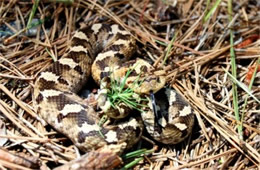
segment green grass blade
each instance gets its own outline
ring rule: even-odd
[[[203,22],[206,22],[213,14],[215,12],[221,1],[222,0],[217,0],[213,6],[205,16],[203,20]]]
[[[236,63],[236,59],[234,49],[233,35],[233,31],[230,27],[230,46],[231,44],[230,50],[231,64],[232,76],[233,76],[236,81],[237,79],[237,74],[236,70],[237,68]],[[235,114],[235,118],[238,122],[242,122],[241,121],[239,113],[238,98],[237,86],[237,83],[233,82],[232,86],[233,104]],[[232,0],[228,0],[228,6],[229,22],[232,22]],[[238,133],[240,137],[240,139],[243,139],[243,135],[242,128],[243,130],[242,124],[239,124],[238,127]]]
[[[27,28],[28,30],[30,26],[33,18],[38,7],[38,5],[40,0],[35,0],[33,5],[32,10],[29,17],[27,24]]]
[[[132,70],[133,69],[129,69],[126,74],[121,84],[120,85],[120,93],[122,91],[125,86],[126,81],[130,74],[131,74]]]
[[[241,88],[249,95],[256,101],[260,104],[260,101],[249,91],[251,90],[247,88],[244,84],[240,82],[231,74],[226,70],[223,68],[224,72],[225,71],[235,84],[236,84]]]
[[[167,52],[166,52],[163,62],[163,66],[165,64],[168,58],[173,45],[173,43],[175,40],[177,36],[177,32],[175,35],[174,33],[174,36],[171,40],[170,44],[168,44],[167,48]]]
[[[28,29],[30,29],[39,25],[43,24],[45,21],[50,19],[51,18],[47,17],[44,19],[40,19],[36,22],[30,23],[29,27],[28,25],[27,28]]]
[[[146,153],[147,149],[143,148],[145,149],[140,149],[132,152],[126,153],[126,154],[122,156],[122,159],[126,160],[127,159],[140,156]]]
[[[57,61],[57,60],[51,53],[48,49],[47,47],[45,48],[46,52],[50,55],[48,56],[52,56],[50,57],[54,60],[52,61]]]
[[[157,42],[159,44],[167,47],[167,43],[163,42],[159,40],[155,40],[155,42]]]
[[[126,170],[136,165],[136,164],[144,159],[143,157],[139,157],[141,158],[137,158],[133,161],[127,164],[122,168],[119,170]]]
[[[125,170],[130,168],[134,166],[139,162],[144,159],[143,157],[144,155],[148,155],[154,152],[154,149],[146,150],[148,149],[140,149],[135,151],[127,153],[121,157],[123,158],[121,159],[126,160],[132,158],[136,158],[133,161],[125,165],[121,170]]]
[[[99,128],[100,126],[99,132],[100,136],[104,138],[105,138],[102,132],[101,133],[101,128],[103,125],[107,120],[107,115],[103,115],[99,121],[98,124]]]

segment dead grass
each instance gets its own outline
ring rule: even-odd
[[[76,1],[69,5],[41,1],[33,17],[45,22],[37,27],[30,28],[36,32],[30,37],[26,31],[29,17],[34,3],[30,1],[11,1],[5,0],[0,2],[0,42],[0,102],[0,117],[1,125],[0,142],[7,137],[8,141],[1,145],[4,153],[0,157],[0,169],[23,169],[46,169],[56,167],[78,157],[79,153],[75,146],[66,138],[46,125],[33,108],[33,81],[37,75],[41,71],[62,55],[67,49],[67,43],[74,31],[81,25],[90,25],[97,22],[110,22],[117,23],[130,30],[139,42],[140,47],[137,54],[153,61],[155,66],[165,68],[168,72],[167,78],[169,83],[186,98],[195,109],[197,121],[192,136],[180,144],[173,146],[163,146],[156,142],[157,147],[155,151],[134,167],[134,169],[179,169],[183,168],[200,169],[258,169],[260,164],[260,132],[259,127],[260,103],[249,96],[244,107],[244,101],[248,94],[237,85],[237,91],[238,101],[237,108],[240,115],[244,112],[242,123],[242,139],[238,132],[238,127],[242,121],[235,119],[232,89],[232,80],[224,70],[231,72],[230,41],[230,32],[232,28],[234,44],[237,80],[243,83],[251,67],[255,65],[260,56],[260,23],[259,4],[255,1],[233,2],[231,19],[228,15],[228,1],[221,1],[214,11],[214,2],[207,4],[207,1],[179,1],[175,7],[163,3],[168,1],[155,0],[151,1],[125,0],[121,1],[109,0],[105,2],[88,0]],[[251,92],[256,98],[260,99],[259,77],[256,76]],[[138,146],[149,149],[153,147],[145,136]],[[6,27],[15,32],[9,36],[5,36],[7,31],[1,32]],[[19,155],[19,159],[14,159],[7,154]],[[13,21],[20,22],[20,27],[14,27]]]

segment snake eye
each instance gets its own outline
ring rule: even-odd
[[[147,72],[148,70],[149,69],[145,66],[141,66],[140,70],[143,72]]]
[[[109,77],[110,73],[111,72],[101,72],[100,75],[101,80],[105,77]]]
[[[156,81],[158,82],[156,83],[161,83],[161,80],[158,76]]]
[[[124,54],[119,53],[118,52],[115,56],[122,60],[122,59],[126,58]]]

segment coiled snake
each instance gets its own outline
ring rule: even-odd
[[[155,70],[146,62],[140,59],[127,62],[134,52],[136,47],[134,39],[131,34],[117,25],[95,24],[90,27],[83,28],[75,32],[70,43],[69,51],[45,70],[40,73],[35,83],[34,91],[37,107],[37,111],[46,122],[73,141],[76,146],[83,151],[88,151],[99,148],[105,145],[121,145],[122,149],[131,148],[139,139],[142,134],[143,128],[143,120],[147,130],[151,135],[155,139],[166,144],[174,144],[180,142],[189,135],[192,129],[194,118],[193,110],[181,96],[172,89],[163,87],[165,84],[165,74],[160,70]],[[119,77],[123,76],[130,67],[133,70],[127,80],[126,84],[139,94],[149,94],[150,91],[154,92],[156,97],[160,98],[157,102],[157,108],[152,104],[153,100],[149,100],[148,107],[142,109],[142,118],[129,116],[110,125],[104,126],[99,125],[100,119],[97,113],[92,107],[88,105],[76,94],[86,82],[91,73],[97,84],[111,72]],[[151,76],[142,79],[141,87],[136,87],[132,84],[138,75],[145,75],[149,73]],[[101,108],[108,104],[104,100],[101,104]],[[156,109],[160,116],[154,114],[154,109]],[[159,131],[157,131],[156,125],[159,125]],[[166,98],[166,103],[161,100]]]

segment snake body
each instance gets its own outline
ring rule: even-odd
[[[100,118],[93,108],[85,103],[77,94],[78,92],[86,82],[91,73],[95,81],[98,82],[114,69],[120,77],[125,73],[131,62],[127,62],[134,52],[136,47],[134,39],[131,34],[116,24],[111,25],[103,24],[95,24],[90,27],[82,28],[75,32],[70,43],[69,51],[46,69],[40,73],[35,83],[34,94],[37,107],[37,111],[44,120],[58,131],[67,136],[77,147],[83,151],[88,151],[96,149],[106,145],[120,145],[122,150],[130,148],[139,140],[143,130],[143,121],[148,132],[157,140],[167,144],[173,144],[179,142],[185,138],[190,134],[194,120],[193,110],[180,95],[174,91],[167,88],[160,87],[165,84],[163,76],[148,78],[143,80],[144,88],[138,91],[138,93],[145,93],[146,86],[154,87],[156,83],[160,84],[159,88],[153,89],[154,93],[158,91],[158,95],[163,94],[163,98],[167,98],[168,104],[157,103],[157,108],[161,116],[157,121],[152,110],[151,100],[148,104],[149,108],[144,108],[141,114],[143,118],[129,116],[120,121],[110,125],[104,126],[99,126]],[[151,66],[147,66],[135,67],[132,61],[132,65],[137,70],[133,74],[145,73],[151,70]],[[160,133],[156,131],[156,121],[160,125],[161,131]],[[130,76],[128,83],[133,81]]]

